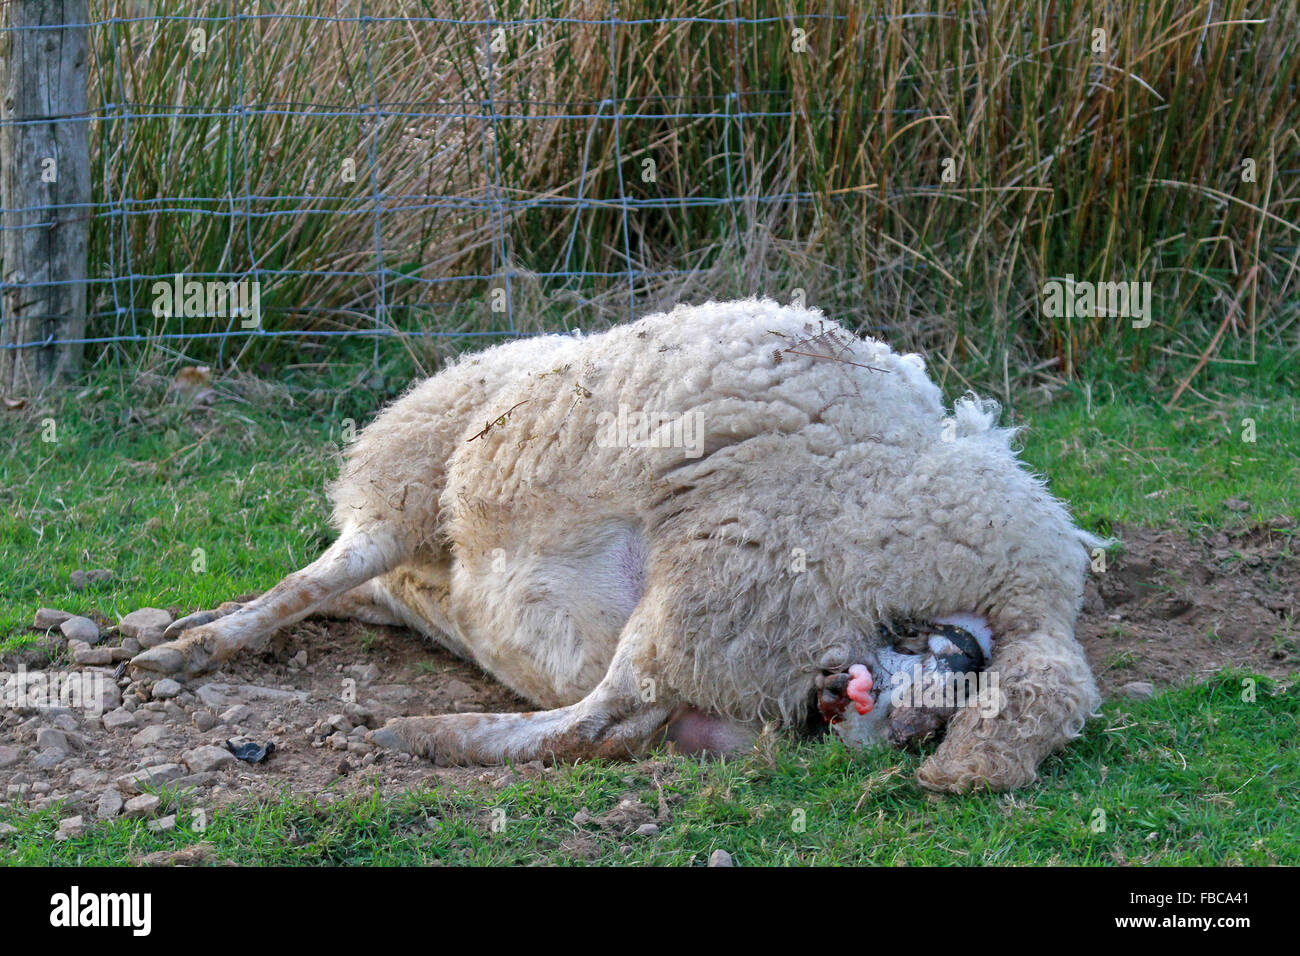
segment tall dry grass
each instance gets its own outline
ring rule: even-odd
[[[294,1],[251,8],[244,19],[184,20],[227,15],[224,5],[96,0],[96,17],[147,17],[97,26],[93,99],[115,104],[96,126],[97,200],[131,205],[95,222],[93,267],[119,281],[101,287],[98,333],[158,331],[144,281],[119,278],[180,272],[258,276],[269,329],[521,330],[616,320],[638,310],[682,298],[805,291],[806,299],[866,328],[928,351],[943,367],[1005,386],[1032,367],[1065,375],[1097,355],[1170,374],[1195,359],[1248,358],[1253,349],[1295,347],[1300,236],[1300,13],[1294,3],[1194,0],[1120,4],[1067,0],[955,3],[946,13],[914,14],[903,3],[595,2],[524,0],[490,4],[495,24],[421,21],[485,17],[488,6],[425,0],[368,1],[361,21],[359,4]],[[1154,322],[1143,330],[1117,318],[1049,319],[1041,309],[1043,282],[1063,277],[1153,282]],[[206,27],[210,50],[201,56],[188,47],[192,27]],[[493,312],[493,289],[508,290],[508,313]],[[225,328],[224,322],[188,319],[187,331]],[[355,183],[340,176],[345,158],[356,162]],[[1257,181],[1243,182],[1244,161],[1254,160]]]

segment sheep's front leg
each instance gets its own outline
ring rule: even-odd
[[[1014,789],[1035,779],[1038,762],[1079,735],[1087,718],[1100,703],[1100,696],[1081,646],[1070,634],[1039,631],[999,643],[986,676],[988,692],[962,706],[950,721],[944,741],[918,770],[918,781],[928,789],[955,792],[984,788],[999,791]]]
[[[216,611],[198,613],[174,622],[164,634],[173,639],[136,655],[130,662],[132,677],[152,679],[168,676],[190,676],[203,671],[245,649],[260,649],[275,631],[326,607],[336,597],[391,569],[400,559],[403,551],[393,538],[354,531],[345,533],[312,564],[289,575],[257,599],[240,606],[228,602]]]
[[[668,702],[646,702],[629,686],[626,669],[618,666],[617,658],[608,675],[587,697],[572,705],[548,711],[500,714],[453,714],[394,718],[370,736],[375,744],[421,756],[442,765],[488,765],[539,760],[563,762],[595,758],[626,758],[641,755],[674,709]]]
[[[395,718],[371,735],[375,743],[449,765],[495,764],[535,760],[567,761],[595,758],[625,758],[646,752],[681,702],[654,680],[646,680],[654,666],[655,642],[648,637],[672,622],[663,613],[672,604],[656,601],[648,591],[624,627],[611,662],[599,684],[577,703],[547,711],[503,714],[452,714]]]

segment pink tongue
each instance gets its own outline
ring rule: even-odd
[[[873,709],[874,703],[871,693],[873,682],[870,672],[864,664],[854,664],[849,669],[850,680],[847,690],[847,695],[856,705],[859,715],[865,715]]]

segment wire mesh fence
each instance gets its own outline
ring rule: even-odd
[[[1238,291],[1227,272],[1254,258],[1293,286],[1297,232],[1288,211],[1300,188],[1294,157],[1294,9],[1248,10],[1194,2],[1189,13],[1161,4],[1128,12],[1106,2],[901,10],[894,4],[640,3],[560,0],[349,0],[271,4],[91,0],[87,112],[66,119],[89,127],[92,193],[85,200],[41,206],[41,229],[84,216],[91,221],[85,335],[3,342],[5,348],[147,344],[225,359],[253,342],[502,336],[624,319],[683,294],[811,296],[864,329],[965,354],[967,320],[991,321],[987,336],[1003,354],[1023,338],[1029,354],[1062,356],[1062,368],[1094,341],[1133,335],[1121,325],[1091,333],[1044,322],[1038,300],[1045,280],[1094,267],[1157,280],[1166,331],[1203,304]],[[1201,64],[1235,63],[1241,81],[1256,92],[1245,114],[1220,109],[1224,79]],[[1223,201],[1243,156],[1259,159],[1262,179],[1233,203]],[[6,272],[3,289],[41,284]],[[5,115],[4,126],[47,121]]]

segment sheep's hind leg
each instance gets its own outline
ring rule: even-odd
[[[377,579],[372,579],[328,599],[323,605],[311,612],[309,616],[343,620],[354,620],[369,624],[393,626],[406,626],[407,622],[397,616],[381,598]],[[195,612],[176,620],[166,629],[165,636],[176,637],[183,631],[206,624],[241,610],[251,602],[226,601],[214,609]]]
[[[164,634],[172,639],[137,655],[129,662],[133,678],[159,678],[165,676],[190,676],[201,672],[245,649],[261,649],[276,630],[328,608],[330,601],[392,568],[400,559],[402,549],[392,537],[354,531],[346,532],[312,564],[288,576],[258,598],[241,606],[228,602],[215,611],[200,612],[174,622]]]

